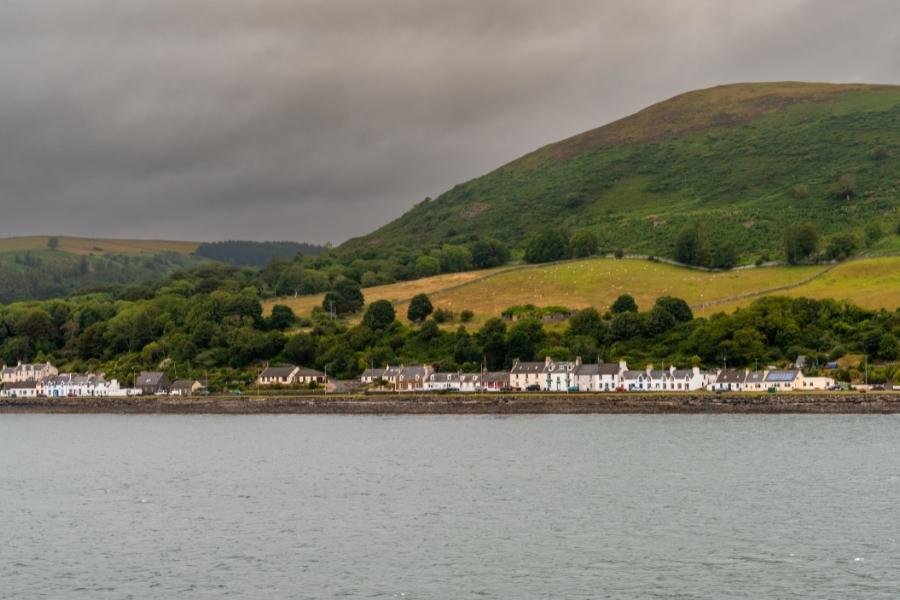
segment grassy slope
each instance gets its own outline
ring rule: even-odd
[[[609,125],[539,149],[484,176],[454,187],[435,200],[421,203],[400,218],[365,237],[347,241],[342,250],[368,249],[384,255],[401,248],[465,242],[477,237],[494,236],[518,247],[529,234],[548,223],[572,231],[586,227],[598,233],[604,249],[671,255],[675,237],[686,224],[704,222],[714,243],[727,240],[735,244],[745,261],[764,253],[781,255],[783,226],[804,219],[813,219],[827,236],[843,230],[859,231],[872,220],[896,221],[900,202],[900,86],[880,86],[782,83],[723,86],[681,95]],[[844,172],[856,176],[858,194],[849,202],[829,196],[828,187]],[[796,183],[808,186],[809,196],[797,200],[790,191]],[[871,150],[882,145],[888,150],[888,158],[874,161]]]
[[[365,289],[367,303],[380,298],[393,300],[403,316],[410,296],[423,291],[430,295],[435,306],[458,311],[468,308],[476,312],[476,325],[512,305],[530,303],[541,306],[560,305],[575,308],[590,306],[605,308],[621,293],[632,293],[641,308],[647,308],[661,295],[681,296],[694,306],[723,300],[727,302],[695,310],[707,315],[749,304],[755,296],[732,301],[727,299],[747,294],[762,294],[774,289],[797,284],[815,276],[819,277],[804,285],[774,293],[819,298],[832,297],[846,299],[868,308],[895,308],[900,306],[900,257],[880,257],[847,262],[830,269],[826,266],[772,267],[717,273],[709,273],[641,260],[588,259],[534,267],[500,269],[443,276]],[[274,303],[288,304],[299,314],[307,314],[323,300],[321,295],[273,300],[266,303],[267,312]]]

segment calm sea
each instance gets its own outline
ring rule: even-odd
[[[897,598],[900,594],[900,416],[657,416],[421,417],[0,415],[0,598],[243,598],[566,599],[589,598]]]

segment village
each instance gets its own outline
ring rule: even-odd
[[[653,392],[671,393],[704,391],[713,392],[808,392],[844,389],[832,377],[804,374],[805,358],[801,356],[788,368],[769,367],[757,370],[728,368],[705,370],[698,367],[656,369],[651,364],[642,369],[630,369],[624,360],[617,363],[587,363],[578,358],[573,361],[556,361],[549,357],[542,361],[513,361],[510,371],[441,372],[428,365],[392,365],[366,369],[357,381],[337,381],[314,369],[288,364],[271,365],[262,369],[253,384],[257,389],[280,390],[323,390],[327,392],[368,391],[390,393],[454,392],[463,393],[504,392],[604,393]],[[123,386],[115,379],[106,379],[103,374],[59,373],[58,369],[48,362],[2,367],[0,398],[19,398],[127,397],[132,396],[204,396],[210,393],[206,379],[171,379],[163,371],[143,371],[136,373],[131,386]],[[856,386],[856,389],[892,389],[891,383],[884,386]],[[240,390],[230,390],[230,394],[240,394]]]

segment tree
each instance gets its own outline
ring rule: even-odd
[[[650,336],[654,336],[662,334],[673,328],[676,324],[676,320],[672,314],[664,308],[657,305],[652,308],[649,312],[644,315],[643,323],[646,334]]]
[[[851,197],[855,192],[856,181],[854,176],[850,174],[842,174],[828,189],[829,193],[836,198],[843,198],[849,201]]]
[[[476,338],[482,349],[484,354],[487,369],[492,370],[497,370],[504,367],[506,356],[506,324],[502,319],[495,317],[488,320],[480,330],[476,333]]]
[[[884,236],[884,232],[879,222],[872,221],[865,228],[866,241],[868,245],[873,245],[879,241]]]
[[[440,254],[440,264],[442,272],[460,272],[470,270],[473,264],[473,259],[471,251],[465,246],[459,245],[445,244],[442,248]]]
[[[560,231],[549,229],[538,233],[531,237],[526,245],[524,258],[527,263],[543,263],[561,260],[567,257],[568,253],[568,244],[566,238]]]
[[[374,331],[383,330],[390,326],[394,321],[396,317],[395,309],[390,301],[382,299],[371,303],[367,308],[363,318],[363,322],[366,326]]]
[[[439,274],[441,269],[440,261],[434,257],[426,255],[422,255],[417,258],[415,262],[415,273],[417,277],[426,277]]]
[[[424,321],[433,311],[433,306],[428,296],[424,293],[420,293],[413,297],[410,302],[407,313],[408,320],[417,323]]]
[[[494,239],[483,239],[475,242],[471,247],[472,264],[477,268],[489,268],[499,266],[507,263],[510,259],[510,253],[508,247],[501,242]]]
[[[614,302],[611,307],[611,312],[615,314],[630,312],[637,313],[638,308],[634,298],[629,294],[621,294]]]
[[[293,310],[288,306],[281,304],[277,304],[272,307],[272,312],[268,320],[268,324],[270,329],[282,331],[285,330],[291,326],[296,322],[296,316]]]
[[[789,227],[785,233],[785,246],[786,258],[790,264],[797,264],[812,260],[815,256],[818,250],[820,236],[814,223],[810,222],[806,222],[797,226]]]
[[[724,241],[715,246],[712,252],[709,266],[716,269],[732,269],[737,263],[737,254],[734,245],[728,241]]]
[[[353,313],[358,311],[364,306],[364,296],[358,283],[348,278],[341,278],[335,283],[334,288],[326,294],[322,304],[323,308],[327,311],[333,310],[340,316]]]
[[[470,322],[474,317],[474,312],[469,309],[465,309],[460,312],[460,321],[464,323]]]
[[[692,225],[682,230],[676,239],[675,250],[675,257],[677,261],[686,264],[698,266],[708,266],[711,260],[709,244],[705,231],[700,225]]]
[[[59,245],[59,238],[55,236],[50,236],[52,237],[49,237],[47,242],[47,246],[50,250],[54,250],[58,249]]]
[[[506,351],[509,356],[523,360],[532,360],[536,349],[543,344],[545,336],[541,322],[536,319],[530,318],[518,320],[509,330],[506,341]]]
[[[684,299],[671,296],[662,296],[656,299],[655,306],[663,309],[668,312],[679,322],[690,322],[693,318],[693,314],[691,308]]]
[[[858,247],[858,242],[856,236],[850,233],[843,233],[832,237],[829,241],[826,252],[826,257],[831,260],[843,261],[854,254]]]
[[[569,336],[588,336],[597,341],[603,340],[606,336],[607,332],[607,327],[597,310],[593,308],[587,308],[577,312],[569,319],[568,332]]]
[[[581,258],[593,256],[597,254],[599,247],[599,241],[597,236],[592,230],[579,230],[571,237],[570,244],[571,254],[573,258]]]

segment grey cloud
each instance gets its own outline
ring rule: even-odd
[[[0,236],[45,233],[197,239],[288,239],[338,242],[391,220],[418,201],[549,142],[589,129],[688,89],[737,81],[790,79],[897,83],[900,39],[893,0],[858,2],[779,0],[738,3],[698,0],[608,2],[495,0],[487,2],[234,0],[135,0],[117,3],[95,0],[11,0],[0,7]]]

